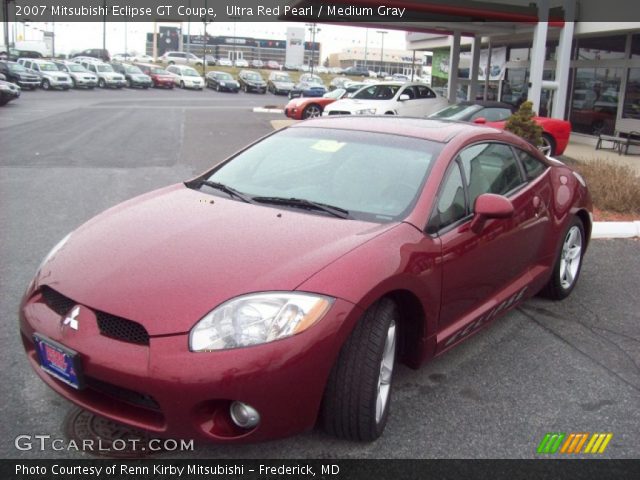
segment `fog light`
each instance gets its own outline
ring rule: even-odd
[[[241,428],[252,428],[259,424],[260,418],[259,413],[252,407],[244,403],[235,400],[230,407],[230,415],[234,423]]]

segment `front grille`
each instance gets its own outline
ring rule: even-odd
[[[136,322],[101,311],[94,311],[96,316],[99,329],[101,334],[112,338],[135,344],[145,345],[149,345],[149,335],[144,326]],[[61,294],[48,286],[44,286],[40,290],[45,304],[53,311],[60,315],[65,315],[76,305],[75,301]]]
[[[352,112],[346,111],[338,111],[334,110],[329,112],[329,115],[350,115],[351,113]]]
[[[87,387],[121,401],[137,406],[156,411],[160,411],[160,407],[157,401],[150,395],[145,394],[114,385],[91,377],[85,377],[85,382]]]
[[[145,345],[149,345],[149,335],[144,326],[136,322],[120,317],[115,316],[104,312],[96,311],[96,315],[99,329],[101,333],[106,336],[131,343]]]
[[[41,288],[41,293],[45,304],[53,311],[60,315],[66,315],[76,303],[71,299],[61,294],[46,285]]]

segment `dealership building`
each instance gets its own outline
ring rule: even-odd
[[[539,0],[535,2],[512,0],[466,0],[446,1],[388,0],[385,6],[406,8],[403,18],[391,20],[380,17],[362,20],[369,27],[409,31],[406,37],[406,50],[418,52],[417,58],[422,58],[422,52],[433,52],[432,83],[451,100],[483,98],[501,100],[517,105],[526,99],[532,101],[535,110],[542,115],[571,120],[573,131],[585,135],[585,141],[600,133],[640,131],[640,11],[640,2],[620,0]],[[359,0],[358,5],[375,7],[379,2],[372,0]],[[297,4],[322,4],[320,0],[299,0]]]

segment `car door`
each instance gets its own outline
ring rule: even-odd
[[[501,299],[518,294],[529,278],[529,270],[536,261],[543,241],[544,219],[540,219],[539,206],[535,199],[537,190],[529,185],[514,151],[510,145],[498,142],[483,142],[468,146],[461,150],[452,165],[439,195],[439,200],[429,222],[429,231],[439,235],[442,245],[442,295],[439,323],[439,349],[445,348],[462,338],[460,332],[470,333],[464,326],[488,311]],[[510,218],[487,220],[478,234],[471,229],[475,200],[485,192],[506,196],[513,203],[514,213]]]

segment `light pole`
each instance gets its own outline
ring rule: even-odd
[[[103,50],[106,51],[106,0],[103,0],[103,9],[104,7],[103,14]]]
[[[364,67],[366,70],[367,66],[368,46],[368,28],[366,28],[365,39],[364,61]]]
[[[317,28],[317,24],[315,23],[311,23],[313,24],[305,24],[310,27],[309,30],[311,32],[312,36],[311,47],[312,47],[311,51],[310,66],[310,73],[313,74],[314,70],[315,45],[315,41],[316,33],[321,31],[321,29]]]
[[[384,36],[389,32],[381,30],[378,30],[377,33],[381,34],[381,44],[380,63],[380,72],[384,71],[383,70],[384,47]]]

